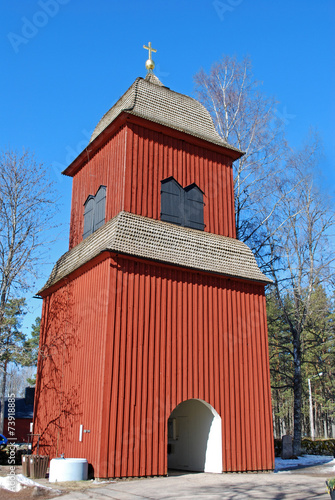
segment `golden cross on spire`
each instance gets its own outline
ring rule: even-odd
[[[151,46],[151,42],[149,42],[148,45],[149,46],[143,45],[143,49],[144,48],[149,51],[149,54],[148,59],[145,64],[148,73],[151,73],[155,66],[154,62],[152,59],[152,52],[157,52],[157,50],[152,48]]]
[[[151,42],[149,42],[148,45],[149,46],[143,45],[143,48],[147,49],[149,52],[149,54],[148,59],[152,60],[152,54],[150,53],[155,52],[156,54],[157,50],[152,48],[151,46]]]

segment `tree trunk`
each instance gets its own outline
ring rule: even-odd
[[[279,409],[280,411],[279,404],[279,391],[277,390],[275,391],[276,397],[276,409],[275,424],[275,428],[276,438],[280,439],[282,437],[281,434],[281,427],[280,423],[281,418],[279,415]]]
[[[324,438],[327,439],[328,439],[328,427],[327,416],[326,414],[324,421]]]
[[[5,405],[6,386],[7,370],[7,362],[5,362],[3,369],[3,375],[1,389],[1,402],[0,423],[0,434],[4,434],[4,425]]]
[[[298,332],[294,332],[293,346],[294,362],[294,386],[293,390],[294,396],[294,413],[293,418],[294,422],[293,455],[299,456],[301,453],[301,420],[302,412],[301,414],[302,400],[302,388],[301,365],[301,349],[300,336]]]

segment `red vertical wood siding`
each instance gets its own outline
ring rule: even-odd
[[[69,248],[72,248],[82,241],[84,217],[84,203],[89,195],[95,195],[100,185],[107,185],[106,213],[106,221],[114,217],[122,210],[123,202],[125,178],[125,150],[127,142],[127,127],[123,126],[117,133],[112,136],[102,148],[97,151],[91,159],[73,177]]]
[[[232,180],[232,172],[231,161],[227,156],[202,147],[187,143],[187,141],[163,134],[139,125],[130,124],[127,139],[128,143],[126,163],[126,177],[124,210],[130,212],[160,220],[160,181],[168,177],[172,176],[184,187],[194,182],[203,190],[205,203],[204,212],[205,231],[226,236],[236,237],[234,211],[234,200],[231,192]]]
[[[106,259],[97,264],[89,271],[72,280],[44,299],[40,343],[40,351],[34,411],[34,433],[41,434],[41,449],[52,458],[64,453],[66,457],[86,457],[90,463],[99,464],[99,443],[104,442],[105,436],[102,436],[101,420],[103,397],[103,392],[107,390],[103,379],[105,363],[107,320],[107,315],[109,300],[109,263]],[[81,423],[90,433],[83,433],[83,441],[79,443],[79,427]]]
[[[110,360],[110,366],[118,365],[118,370],[110,372],[116,394],[110,407],[110,438],[116,445],[115,449],[110,448],[108,460],[108,477],[166,474],[167,470],[167,420],[171,412],[180,402],[193,398],[199,398],[211,404],[222,417],[223,445],[223,467],[225,471],[263,470],[273,468],[273,452],[271,402],[269,388],[266,321],[264,301],[264,286],[234,281],[221,277],[166,267],[118,257],[118,283],[122,282],[122,306],[118,320],[109,326],[109,335],[120,340],[119,348]],[[137,321],[129,320],[129,310],[135,312]],[[132,417],[131,421],[123,415],[130,410]]]
[[[38,370],[39,398],[35,432],[42,433],[42,444],[48,445],[50,454],[65,452],[66,456],[86,456],[94,466],[97,477],[114,477],[162,475],[167,473],[167,421],[172,410],[181,402],[193,398],[201,399],[212,405],[222,418],[223,471],[267,470],[273,468],[273,443],[264,286],[193,271],[118,256],[99,263],[45,299],[41,347],[48,341],[51,356],[40,359]],[[72,398],[76,411],[74,415],[64,413],[62,399],[66,401]],[[92,431],[83,435],[83,443],[78,443],[79,423]]]
[[[204,191],[204,215],[205,231],[231,237],[236,237],[235,225],[231,159],[224,155],[206,148],[190,144],[185,140],[170,136],[146,127],[144,122],[143,126],[130,123],[124,126],[74,175],[73,182],[70,233],[70,249],[82,241],[84,213],[84,203],[90,194],[94,195],[100,185],[107,185],[106,222],[122,210],[160,220],[160,181],[172,175],[184,188],[194,182]]]

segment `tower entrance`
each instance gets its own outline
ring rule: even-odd
[[[179,404],[172,412],[168,420],[168,468],[173,469],[205,472],[222,473],[222,443],[221,418],[212,406],[202,400],[194,399],[190,399]]]

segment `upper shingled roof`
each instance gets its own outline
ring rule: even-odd
[[[164,86],[155,75],[148,74],[145,80],[139,77],[109,111],[105,114],[96,127],[91,137],[90,143],[121,113],[124,112],[147,119],[148,120],[191,135],[219,145],[235,151],[239,150],[227,144],[216,132],[212,118],[206,108],[196,100],[188,96],[175,92]]]
[[[99,229],[61,257],[56,264],[47,282],[40,292],[50,287],[104,251],[110,251],[194,269],[266,283],[272,283],[259,269],[254,256],[250,249],[243,243],[236,239],[179,226],[126,212],[121,212]]]

